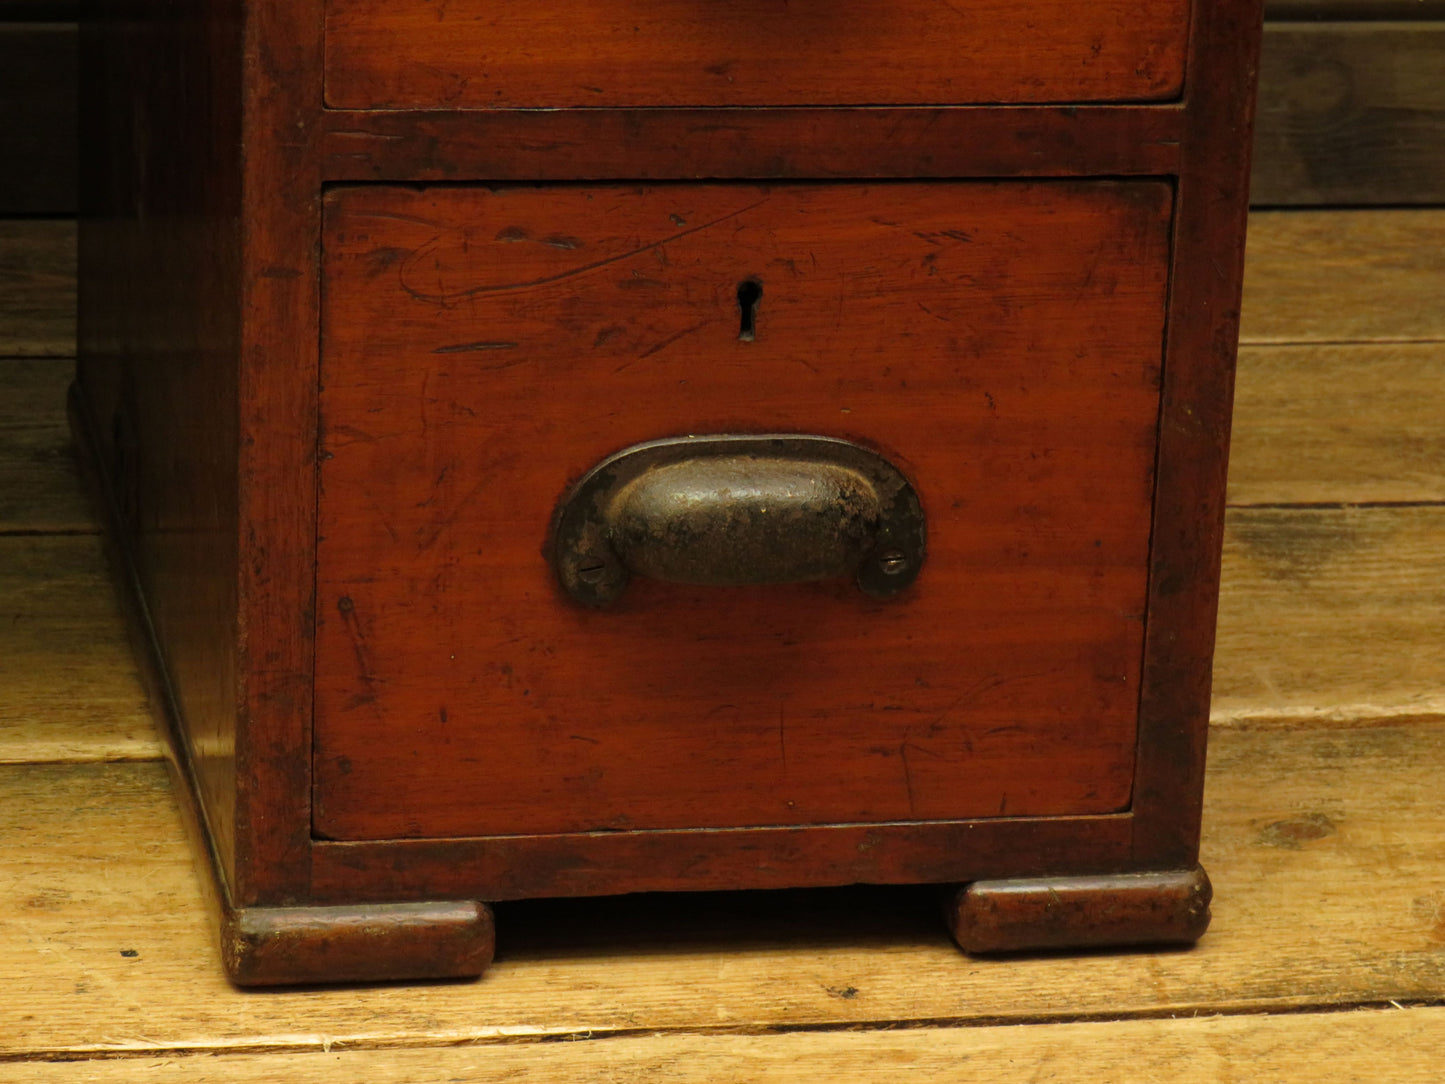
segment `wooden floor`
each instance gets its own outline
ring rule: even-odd
[[[956,953],[932,910],[934,890],[864,889],[503,906],[499,963],[483,982],[241,994],[223,980],[170,787],[67,447],[61,405],[74,340],[70,224],[0,221],[0,1081],[834,1081],[860,1078],[935,1081],[1439,1081],[1445,1078],[1445,211],[1262,213],[1252,223],[1203,852],[1216,886],[1215,926],[1194,951],[978,961]]]

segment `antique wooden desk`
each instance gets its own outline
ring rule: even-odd
[[[1194,940],[1207,925],[1209,886],[1196,861],[1258,29],[1258,0],[797,2],[676,0],[499,5],[473,0],[193,0],[117,5],[86,27],[81,347],[72,414],[110,515],[140,639],[216,885],[226,967],[239,984],[477,975],[492,954],[491,901],[527,897],[877,882],[955,884],[954,933],[969,951]]]

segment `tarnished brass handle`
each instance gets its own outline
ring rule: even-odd
[[[560,583],[576,601],[603,607],[618,599],[632,575],[685,584],[728,586],[815,581],[853,575],[862,591],[877,597],[892,596],[914,582],[924,559],[925,524],[918,496],[903,474],[881,456],[852,442],[818,436],[774,435],[720,435],[659,440],[633,446],[600,462],[563,496],[553,520],[551,558]]]

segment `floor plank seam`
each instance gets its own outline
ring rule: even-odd
[[[0,768],[31,767],[35,768],[52,767],[68,767],[84,765],[98,765],[147,764],[164,762],[167,756],[157,743],[156,751],[152,752],[128,754],[112,754],[80,755],[73,757],[48,757],[29,759],[0,759]]]
[[[65,528],[50,528],[16,527],[0,525],[0,537],[17,538],[78,537],[88,537],[100,534],[100,528],[96,526]]]
[[[1299,731],[1358,730],[1445,723],[1445,709],[1436,708],[1366,711],[1357,706],[1346,706],[1339,708],[1300,708],[1293,712],[1277,710],[1254,713],[1247,709],[1236,713],[1221,710],[1211,715],[1210,729],[1229,729],[1242,731],[1265,730],[1280,732]]]
[[[1342,511],[1380,509],[1445,508],[1445,500],[1386,500],[1382,501],[1349,501],[1281,502],[1227,502],[1226,507],[1230,509],[1271,510],[1312,510]]]
[[[1419,337],[1388,337],[1341,339],[1275,338],[1240,339],[1239,344],[1240,349],[1260,347],[1274,348],[1313,349],[1323,347],[1414,345],[1445,345],[1445,339],[1438,336]]]
[[[1404,1012],[1445,1006],[1444,997],[1407,1001],[1371,999],[1325,1003],[1315,1002],[1281,1003],[1185,1011],[1165,1009],[1115,1013],[1060,1013],[1026,1017],[995,1016],[865,1020],[782,1024],[541,1029],[522,1034],[515,1028],[498,1028],[494,1034],[438,1034],[418,1036],[336,1038],[313,1034],[293,1041],[222,1044],[184,1043],[0,1052],[0,1064],[60,1062],[115,1061],[161,1057],[175,1058],[272,1055],[522,1046],[662,1037],[681,1038],[734,1038],[903,1031],[952,1031],[1073,1024],[1119,1024],[1149,1020],[1214,1019],[1241,1017],[1325,1016],[1359,1012]],[[264,998],[264,993],[245,995]]]

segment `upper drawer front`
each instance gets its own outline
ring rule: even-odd
[[[1182,86],[1190,0],[833,0],[558,0],[545,4],[496,3],[489,0],[327,0],[326,89],[328,104],[340,108],[446,108],[970,104],[1165,100],[1177,96]]]

